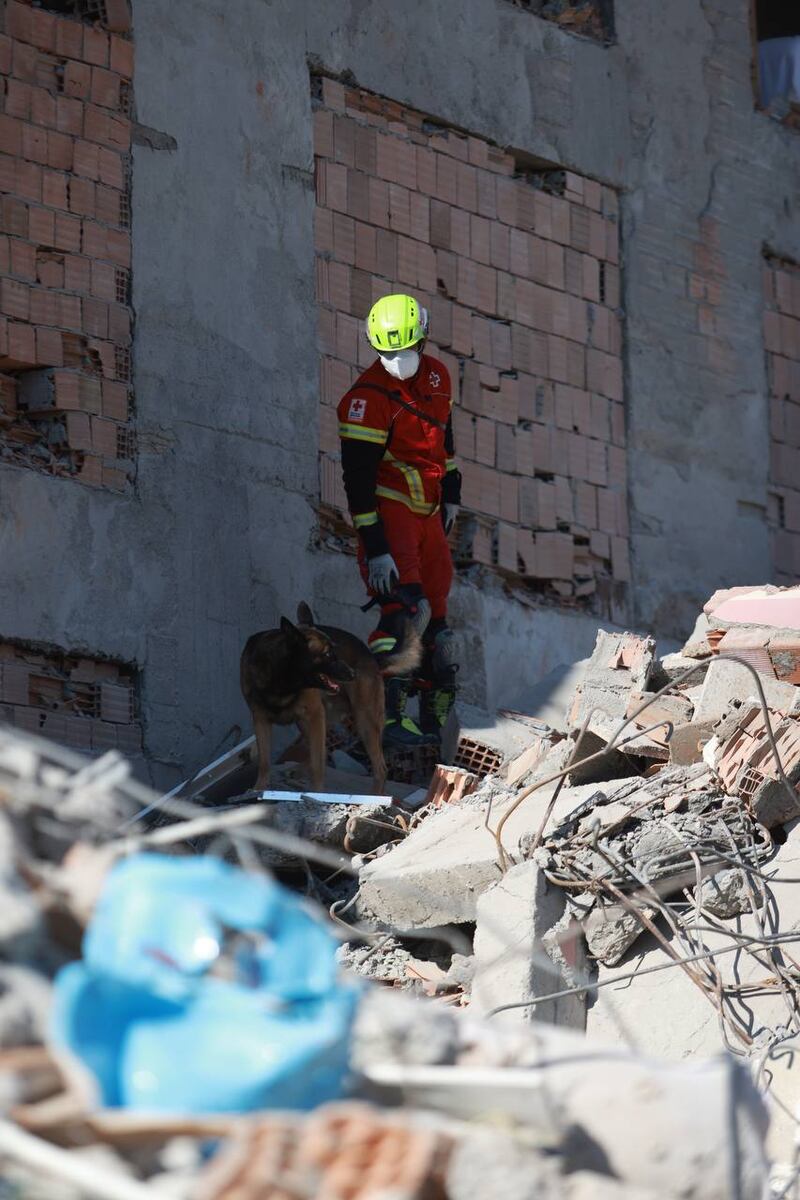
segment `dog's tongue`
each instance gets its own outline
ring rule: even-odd
[[[326,687],[332,692],[337,693],[340,689],[339,684],[329,677],[329,676],[322,674],[321,678]]]

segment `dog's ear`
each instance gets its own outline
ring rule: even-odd
[[[300,602],[297,609],[297,620],[299,625],[304,626],[312,626],[315,624],[312,611],[306,602]]]
[[[298,638],[304,640],[301,631],[287,618],[282,615],[280,622],[280,628],[281,632],[294,638]]]

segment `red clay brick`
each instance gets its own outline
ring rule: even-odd
[[[110,69],[129,81],[133,77],[134,57],[134,42],[112,34],[110,41]]]
[[[126,346],[131,345],[131,313],[128,307],[120,303],[115,302],[108,305],[108,337],[115,345]]]
[[[88,414],[80,411],[66,411],[65,420],[67,432],[67,441],[72,450],[91,450],[92,444],[90,418]]]
[[[36,288],[31,291],[30,300],[30,319],[32,323],[39,325],[55,326],[60,324],[61,311],[59,293],[42,288]]]
[[[62,250],[79,252],[81,248],[81,223],[79,218],[65,213],[55,213],[54,246]]]
[[[31,206],[28,216],[28,235],[31,241],[38,246],[54,246],[58,245],[55,234],[55,214],[45,209],[39,209]]]
[[[25,42],[31,42],[33,29],[33,10],[27,5],[14,0],[9,0],[5,13],[5,31],[11,38],[15,38]]]
[[[121,205],[122,193],[105,185],[97,184],[95,188],[95,214],[98,220],[108,224],[122,225],[122,209]]]
[[[62,133],[51,130],[47,134],[47,165],[53,169],[71,171],[73,162],[73,139]]]
[[[61,366],[63,362],[63,350],[61,333],[56,329],[44,327],[37,327],[35,331],[36,345],[36,355],[37,365],[57,367]]]
[[[81,216],[93,217],[95,213],[95,185],[89,180],[75,176],[70,179],[69,186],[69,208],[71,212]]]
[[[66,208],[68,203],[67,190],[67,175],[50,170],[44,170],[42,176],[42,200],[45,205],[54,208]]]
[[[90,290],[92,296],[107,301],[116,301],[116,285],[115,268],[107,263],[91,260],[90,265],[90,273],[91,277]]]
[[[85,25],[83,29],[84,36],[82,57],[84,61],[93,65],[103,67],[107,66],[109,58],[109,35],[96,27]]]
[[[10,273],[18,278],[32,282],[36,281],[36,249],[31,243],[12,237],[9,243]]]
[[[126,175],[122,157],[117,152],[104,147],[98,147],[98,171],[100,181],[121,191],[125,189],[126,183]]]
[[[90,95],[92,103],[107,108],[115,110],[119,108],[120,102],[120,77],[115,73],[100,67],[93,67],[91,73],[91,82]]]
[[[490,243],[489,262],[494,267],[507,272],[510,268],[510,231],[507,227],[496,221],[490,221],[489,226]]]
[[[82,317],[82,303],[80,297],[62,294],[59,301],[60,313],[60,319],[59,324],[64,328],[83,332]]]
[[[11,75],[12,65],[12,43],[10,38],[5,35],[0,35],[0,76],[5,77]]]
[[[10,369],[36,366],[35,330],[33,326],[14,320],[7,322],[7,356],[3,364]]]
[[[409,191],[399,184],[389,183],[389,226],[395,233],[408,235],[410,232],[410,210]]]
[[[63,133],[73,135],[81,135],[83,131],[84,119],[84,105],[80,100],[64,96],[57,96],[56,101],[56,128]]]
[[[131,264],[131,240],[129,232],[110,229],[107,232],[107,256],[114,263],[129,268]]]
[[[419,191],[430,197],[435,197],[437,193],[436,164],[436,155],[430,148],[422,146],[416,146],[416,164],[417,184]]]
[[[10,77],[6,83],[6,92],[4,110],[6,116],[25,121],[30,120],[31,112],[32,97],[34,89],[30,84]]]
[[[26,321],[30,318],[30,290],[25,284],[13,279],[8,278],[0,280],[0,310],[5,316]]]
[[[25,199],[39,202],[41,200],[42,186],[42,167],[36,163],[24,161],[18,161],[16,165],[14,187],[16,194]]]
[[[96,299],[86,298],[82,301],[83,329],[88,335],[105,339],[109,334],[108,323],[109,312],[107,303]]]
[[[26,122],[22,124],[21,134],[22,144],[22,156],[27,160],[43,164],[48,163],[48,133],[46,129]]]
[[[0,198],[0,230],[8,234],[27,238],[29,225],[28,206],[21,200],[6,196]]]
[[[116,33],[130,33],[132,26],[130,4],[129,0],[105,0],[106,20],[107,28]]]
[[[0,113],[0,152],[19,157],[22,152],[22,131],[24,127],[23,121]]]
[[[37,280],[44,288],[62,289],[64,285],[64,266],[63,257],[53,252],[44,252],[40,251],[37,255]]]
[[[117,436],[118,426],[116,422],[99,416],[92,416],[90,420],[91,428],[91,448],[102,458],[115,460],[117,456]]]
[[[31,42],[40,49],[49,52],[56,50],[56,16],[40,9],[31,9],[32,22],[31,35]]]
[[[76,174],[96,182],[99,177],[99,160],[100,148],[97,144],[79,138],[75,141],[73,151],[73,170]]]
[[[45,88],[31,88],[31,118],[34,123],[48,127],[56,126],[56,99]]]
[[[27,45],[17,39],[12,45],[12,72],[15,77],[35,84],[39,82],[38,73],[40,54],[32,45]]]
[[[128,388],[126,384],[110,380],[104,380],[102,384],[102,410],[103,416],[118,421],[127,421],[129,414]]]
[[[348,116],[328,114],[332,116],[333,126],[334,152],[330,157],[334,157],[336,161],[352,168],[355,167],[355,122]]]
[[[84,62],[70,61],[65,64],[64,71],[63,91],[65,96],[84,100],[89,97],[92,84],[92,68]]]
[[[55,45],[56,53],[61,57],[73,59],[80,58],[82,54],[83,40],[83,29],[81,23],[77,20],[64,17],[56,17]]]
[[[473,214],[469,219],[471,256],[477,261],[487,265],[491,264],[490,222],[486,219]]]
[[[410,221],[410,233],[412,237],[427,244],[430,239],[430,201],[427,197],[412,191],[409,195]]]

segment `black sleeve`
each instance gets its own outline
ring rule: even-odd
[[[442,503],[461,505],[461,472],[450,464],[442,482]],[[454,457],[455,452],[452,419],[452,414],[448,419],[445,435],[445,450],[448,462]]]
[[[374,558],[389,551],[381,519],[377,514],[375,492],[378,468],[384,453],[384,446],[343,438],[341,442],[341,456],[344,485],[349,509],[362,542],[367,558]]]
[[[445,451],[448,458],[452,458],[455,454],[452,416],[452,412],[448,418],[445,434]]]

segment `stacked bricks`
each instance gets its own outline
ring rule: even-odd
[[[513,157],[483,140],[446,129],[413,110],[326,78],[315,77],[314,129],[317,199],[315,218],[316,275],[321,363],[321,485],[324,510],[343,513],[346,507],[339,466],[336,404],[374,354],[363,334],[363,321],[373,301],[391,291],[411,291],[431,312],[430,352],[445,361],[454,383],[455,450],[462,473],[469,560],[495,566],[564,601],[608,611],[629,580],[626,438],[622,378],[617,194],[591,180],[566,171],[522,176]]]
[[[138,710],[135,669],[123,664],[38,649],[0,641],[0,720],[88,753],[99,754],[113,748],[130,757],[142,753],[142,731],[137,715]]]
[[[92,23],[49,12],[18,0],[8,0],[0,16],[0,373],[0,457],[57,474],[70,474],[85,483],[125,491],[133,468],[133,435],[130,419],[132,311],[130,307],[130,116],[133,49],[127,0],[109,0],[96,6],[104,22]],[[26,376],[33,372],[49,374],[49,399],[43,408],[30,409]]]
[[[772,561],[775,583],[794,584],[800,576],[800,266],[774,258],[767,258],[764,267],[765,299],[764,332],[769,388],[770,422],[770,477],[769,512],[772,542]]]

